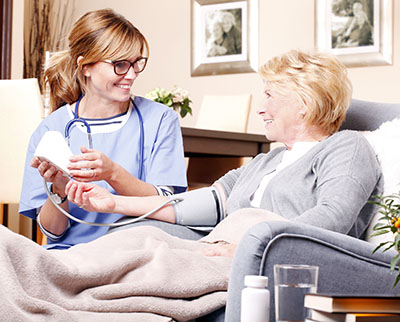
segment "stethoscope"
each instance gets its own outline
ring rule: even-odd
[[[147,217],[156,212],[166,205],[170,203],[182,201],[183,199],[178,197],[174,197],[167,200],[160,205],[156,208],[140,216],[127,221],[122,222],[108,223],[104,223],[88,222],[75,217],[66,211],[58,204],[56,202],[50,192],[46,181],[44,179],[44,185],[47,196],[58,210],[70,219],[79,223],[86,224],[94,226],[100,226],[115,227],[122,226],[134,223],[146,218]],[[65,137],[69,146],[69,141],[71,129],[72,125],[77,122],[82,123],[86,126],[87,134],[90,150],[93,148],[92,135],[90,126],[86,120],[82,118],[80,118],[78,114],[79,104],[83,96],[80,96],[77,102],[76,102],[74,118],[67,122],[65,129]],[[144,129],[143,120],[142,116],[133,99],[131,99],[134,109],[137,113],[139,121],[140,134],[139,135],[139,163],[138,178],[142,180],[143,171],[144,149]]]
[[[71,128],[74,123],[83,123],[86,128],[88,141],[90,149],[93,149],[92,135],[91,128],[89,124],[86,120],[78,116],[79,109],[79,105],[83,96],[82,94],[76,102],[75,109],[74,118],[67,122],[64,134],[67,141],[68,145],[70,145],[70,136]],[[142,115],[133,99],[131,99],[132,105],[133,103],[134,110],[137,114],[139,122],[139,159],[138,174],[138,178],[143,181],[144,180],[143,175],[144,151],[144,127]]]

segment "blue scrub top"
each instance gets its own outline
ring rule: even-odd
[[[140,140],[140,125],[138,115],[134,108],[138,108],[143,118],[144,136],[143,175],[142,180],[153,185],[173,186],[176,194],[185,191],[187,186],[182,137],[177,113],[165,105],[140,97],[134,97],[134,107],[125,123],[115,131],[92,134],[93,148],[102,152],[137,178],[139,172]],[[72,118],[69,105],[65,105],[55,111],[42,121],[31,137],[27,152],[23,182],[19,208],[20,213],[35,220],[41,206],[48,198],[43,186],[43,180],[37,169],[31,167],[30,162],[33,157],[37,145],[46,131],[59,131],[64,135],[65,124]],[[67,248],[75,244],[89,242],[107,233],[108,227],[96,227],[71,221],[71,226],[62,237],[55,241],[48,239],[48,248]],[[88,212],[78,207],[73,203],[69,203],[69,212],[74,216],[88,222],[113,223],[124,215],[118,214],[111,214]],[[80,154],[80,148],[83,144],[88,147],[87,134],[85,128],[78,126],[72,128],[70,134],[70,148],[74,154]],[[115,193],[114,189],[104,181],[99,181],[95,183]]]

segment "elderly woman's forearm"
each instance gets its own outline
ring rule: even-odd
[[[169,200],[166,196],[131,197],[115,195],[115,208],[111,212],[124,214],[130,216],[137,217],[149,212],[163,204],[165,202]],[[149,218],[172,223],[175,223],[175,213],[171,203],[166,205],[156,212],[148,217]]]

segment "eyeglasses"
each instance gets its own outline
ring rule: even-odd
[[[121,76],[126,74],[132,66],[135,73],[139,73],[143,71],[145,69],[147,62],[147,58],[145,57],[141,57],[136,60],[136,61],[132,62],[125,60],[114,61],[108,60],[103,60],[103,62],[109,63],[113,65],[115,74]]]

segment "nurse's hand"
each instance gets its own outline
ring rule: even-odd
[[[82,154],[72,156],[69,163],[68,167],[70,174],[76,181],[85,182],[89,182],[103,180],[109,181],[112,176],[115,169],[115,163],[110,159],[103,153],[97,150],[87,148],[82,145],[81,150]]]
[[[78,182],[71,180],[66,186],[65,192],[66,192],[69,201],[74,203],[80,207],[88,211],[97,212],[103,212],[107,213],[113,211],[115,207],[115,200],[113,195],[107,190],[95,184],[88,183]]]
[[[208,247],[201,249],[201,253],[206,256],[218,256],[229,257],[233,258],[236,250],[237,246],[236,244],[233,244],[222,241],[212,244],[211,243]]]
[[[65,186],[70,179],[63,175],[62,171],[57,170],[55,166],[44,160],[42,161],[36,156],[32,158],[30,164],[31,166],[38,169],[38,171],[45,181],[53,183],[53,191],[57,193],[61,196],[64,195]]]

